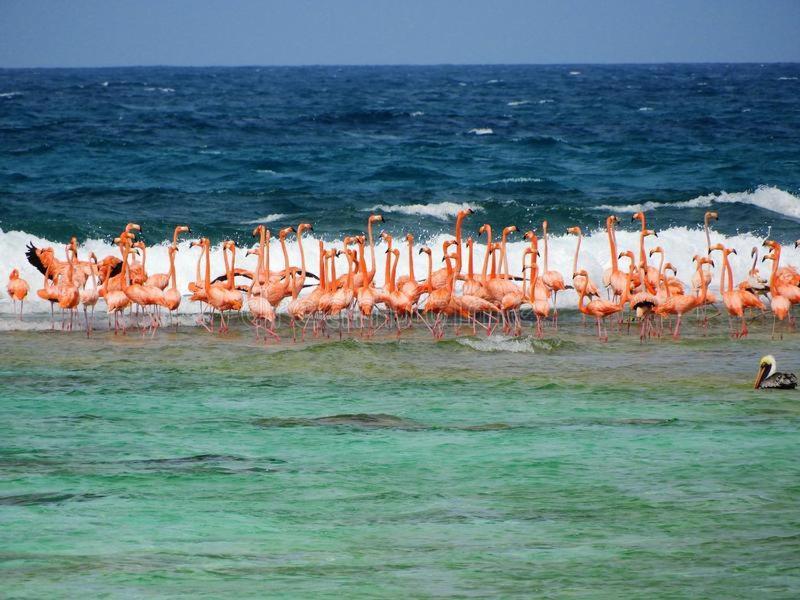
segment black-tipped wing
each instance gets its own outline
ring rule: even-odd
[[[109,278],[114,277],[120,274],[122,270],[123,263],[122,264],[122,260],[113,267],[111,269],[109,273]]]
[[[37,269],[41,273],[45,275],[47,270],[37,253],[37,248],[30,241],[25,252],[26,256],[29,263]]]

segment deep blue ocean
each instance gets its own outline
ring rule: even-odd
[[[20,230],[55,241],[70,236],[111,239],[129,219],[141,222],[150,244],[165,239],[176,222],[187,222],[213,239],[249,239],[249,221],[312,220],[318,233],[328,237],[363,228],[366,208],[387,206],[396,228],[432,234],[450,230],[454,203],[482,206],[485,220],[499,226],[549,219],[554,230],[578,223],[592,229],[600,226],[610,210],[646,203],[660,228],[697,224],[709,206],[725,202],[725,214],[715,228],[726,235],[748,230],[789,242],[797,238],[800,215],[800,64],[467,66],[315,67],[35,69],[0,70],[0,230]]]

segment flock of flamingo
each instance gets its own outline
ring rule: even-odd
[[[427,255],[428,271],[420,281],[414,270],[414,237],[407,234],[408,274],[396,276],[401,254],[386,231],[379,234],[388,247],[383,262],[385,286],[377,287],[374,280],[378,265],[372,226],[385,220],[378,214],[369,216],[365,235],[346,236],[336,249],[319,241],[318,276],[307,270],[302,235],[314,229],[306,222],[277,232],[283,258],[282,268],[274,268],[270,258],[270,231],[260,224],[253,232],[259,243],[245,254],[256,255],[256,269],[249,270],[236,265],[237,246],[232,240],[221,242],[225,273],[212,279],[209,238],[200,238],[189,245],[199,250],[195,280],[188,284],[188,301],[200,303],[200,323],[210,331],[228,331],[231,313],[240,313],[254,327],[256,339],[280,341],[278,308],[284,301],[294,340],[307,335],[329,336],[332,322],[337,325],[340,338],[344,328],[368,338],[383,327],[401,332],[421,322],[436,339],[443,338],[448,321],[457,335],[462,326],[490,334],[497,328],[510,335],[522,334],[524,313],[534,315],[536,336],[542,337],[545,327],[558,328],[557,292],[570,288],[578,293],[577,310],[596,321],[598,339],[608,340],[607,318],[612,317],[621,330],[626,307],[638,320],[640,340],[662,335],[667,326],[677,340],[685,314],[697,311],[701,328],[708,323],[706,308],[719,301],[709,289],[718,255],[720,262],[719,288],[733,338],[746,337],[748,311],[773,312],[773,338],[779,321],[793,328],[792,306],[800,302],[800,274],[794,266],[781,266],[781,244],[771,240],[764,241],[771,267],[769,278],[762,278],[758,269],[758,248],[752,248],[753,266],[745,280],[735,284],[728,256],[736,250],[710,242],[709,221],[718,217],[716,212],[705,213],[706,250],[695,256],[690,290],[676,276],[677,270],[667,261],[661,246],[645,249],[646,238],[657,235],[647,225],[643,211],[632,216],[641,223],[638,252],[617,249],[615,229],[619,219],[612,215],[606,221],[611,264],[603,276],[606,299],[601,298],[600,288],[578,264],[582,232],[578,226],[567,229],[578,238],[570,285],[559,271],[548,269],[548,222],[542,222],[543,258],[535,230],[528,231],[519,275],[513,274],[506,251],[507,237],[518,230],[515,225],[504,228],[498,242],[493,238],[491,225],[483,224],[477,232],[486,236],[487,249],[479,272],[473,267],[473,238],[462,239],[462,223],[474,211],[467,209],[457,213],[454,236],[443,243],[443,266],[434,269],[432,249],[420,246],[418,253]],[[102,297],[110,321],[113,314],[115,334],[134,324],[143,332],[153,334],[162,324],[161,309],[175,316],[184,297],[177,286],[175,264],[179,234],[191,232],[188,226],[176,226],[169,250],[169,273],[147,274],[145,243],[137,238],[141,226],[130,222],[114,241],[120,255],[80,260],[75,237],[65,248],[65,260],[58,259],[53,248],[28,247],[27,258],[43,275],[43,286],[35,293],[51,305],[51,325],[55,328],[54,306],[62,308],[61,330],[72,331],[77,311],[83,309],[86,335],[92,332],[95,306]],[[30,285],[12,270],[7,289],[20,319]],[[301,265],[290,265],[286,238],[295,234]],[[345,256],[346,273],[336,274],[336,258]],[[249,285],[237,284],[236,279],[249,279]],[[658,253],[658,266],[648,263]]]

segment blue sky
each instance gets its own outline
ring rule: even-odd
[[[0,67],[150,65],[231,65],[512,63],[715,62],[800,62],[800,0],[485,0],[270,0],[161,0],[0,0]]]

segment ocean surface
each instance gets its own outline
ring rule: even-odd
[[[49,307],[34,297],[42,276],[23,258],[26,243],[62,249],[72,234],[80,239],[80,255],[115,253],[112,242],[129,220],[142,224],[149,272],[167,271],[166,242],[176,224],[190,224],[194,235],[250,247],[255,223],[273,228],[312,222],[305,255],[316,266],[317,238],[333,245],[342,235],[362,232],[370,212],[380,212],[402,251],[406,231],[433,248],[437,262],[459,208],[472,207],[464,233],[476,237],[482,223],[526,229],[550,221],[550,265],[569,274],[576,240],[564,230],[578,224],[586,232],[580,263],[598,281],[610,261],[603,221],[612,212],[620,216],[619,249],[638,247],[634,211],[644,210],[668,258],[688,283],[693,254],[705,254],[704,212],[716,210],[711,238],[739,250],[731,257],[737,281],[751,266],[750,251],[769,236],[784,244],[783,262],[800,266],[800,111],[800,64],[750,65],[139,68],[68,70],[0,70],[0,516],[0,594],[11,598],[183,596],[208,597],[497,597],[796,598],[800,593],[800,394],[791,392],[757,393],[751,389],[759,356],[771,352],[786,371],[800,369],[800,339],[795,331],[771,341],[771,317],[754,320],[750,339],[732,341],[725,316],[714,316],[707,331],[688,318],[682,342],[665,339],[643,344],[624,327],[601,345],[573,311],[564,310],[562,329],[543,338],[463,335],[434,343],[423,327],[395,336],[264,345],[238,320],[228,335],[208,335],[184,298],[181,326],[147,337],[109,333],[100,309],[96,335],[50,331]],[[22,322],[15,318],[4,287],[12,268],[19,268],[32,287]],[[184,240],[176,263],[181,290],[194,275],[197,254]],[[524,244],[512,235],[508,250],[512,270],[518,271]],[[558,303],[574,310],[576,296],[565,292]],[[424,255],[415,261],[418,276],[426,270]]]

